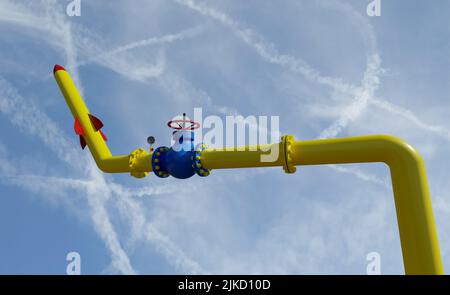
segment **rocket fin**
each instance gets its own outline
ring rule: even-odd
[[[103,132],[100,130],[99,131],[99,132],[104,140],[105,141],[107,141],[107,139]]]
[[[104,126],[101,120],[94,116],[95,115],[88,114],[89,117],[94,127],[95,131],[98,131]]]
[[[82,136],[84,135],[84,132],[81,124],[79,120],[78,119],[77,117],[75,120],[74,127],[74,129],[76,134]]]
[[[80,144],[83,150],[85,148],[87,144],[83,136],[81,135],[79,136],[80,140]]]

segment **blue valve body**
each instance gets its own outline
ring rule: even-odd
[[[185,179],[191,177],[196,173],[201,176],[206,176],[209,172],[209,171],[201,167],[201,162],[198,160],[199,152],[194,149],[194,131],[178,130],[173,132],[174,143],[171,148],[163,147],[158,147],[154,152],[152,156],[152,164],[153,170],[158,177],[167,177],[170,175],[179,179]]]

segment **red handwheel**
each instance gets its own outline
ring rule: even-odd
[[[200,125],[199,123],[192,120],[182,119],[178,119],[180,120],[172,120],[167,123],[168,127],[173,129],[180,130],[192,130],[196,129],[200,127]]]

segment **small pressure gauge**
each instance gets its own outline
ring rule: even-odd
[[[147,139],[148,144],[152,145],[153,144],[155,143],[155,137],[153,136],[149,136]]]

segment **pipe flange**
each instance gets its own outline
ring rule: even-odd
[[[191,158],[193,165],[192,163],[192,168],[195,170],[196,174],[202,177],[206,177],[206,176],[210,175],[211,169],[208,169],[204,168],[201,162],[201,152],[207,148],[207,145],[202,143],[197,148],[194,154]]]
[[[296,172],[296,168],[294,164],[293,165],[292,152],[292,145],[295,140],[293,135],[284,135],[286,136],[282,136],[281,141],[282,148],[281,148],[283,164],[283,169],[285,173],[291,174]]]
[[[166,153],[168,152],[169,148],[167,147],[163,146],[159,147],[153,152],[151,162],[152,166],[152,170],[153,170],[155,175],[161,178],[165,178],[169,176],[170,175],[166,169],[164,165]]]
[[[148,154],[146,150],[139,148],[130,153],[129,158],[129,165],[131,177],[132,176],[136,178],[144,178],[148,173],[144,171],[137,171],[137,163],[138,159],[147,155]]]

